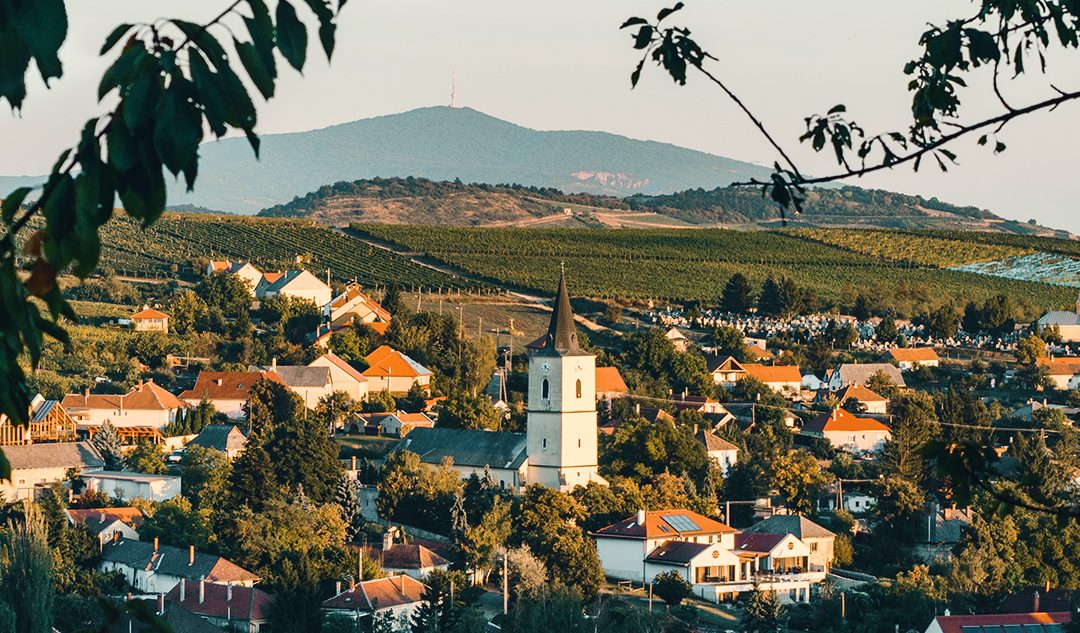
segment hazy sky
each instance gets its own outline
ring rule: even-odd
[[[738,159],[771,165],[775,158],[766,143],[719,90],[693,75],[686,87],[677,87],[657,69],[647,70],[639,87],[631,92],[628,76],[637,58],[619,24],[632,14],[652,15],[666,4],[663,0],[549,0],[529,3],[503,0],[395,0],[391,2],[350,1],[339,26],[338,48],[330,65],[312,49],[304,78],[284,67],[277,97],[260,108],[260,133],[295,131],[448,102],[451,73],[456,74],[457,103],[531,128],[604,130],[636,138],[664,141]],[[721,59],[713,68],[762,118],[808,173],[823,173],[834,168],[830,161],[797,144],[803,117],[841,102],[866,129],[874,131],[905,128],[910,116],[903,63],[917,54],[917,41],[927,22],[973,14],[977,3],[946,0],[867,1],[863,0],[742,0],[691,0],[675,21],[690,26],[701,45]],[[1075,197],[1080,139],[1080,103],[1014,123],[1000,136],[1009,149],[997,157],[971,139],[955,147],[962,164],[944,175],[927,165],[916,175],[907,167],[857,183],[986,207],[1006,217],[1039,222],[1080,233]],[[35,81],[21,114],[0,113],[0,135],[7,151],[0,153],[0,175],[44,174],[61,149],[73,142],[84,119],[104,111],[93,97],[106,61],[96,55],[102,41],[115,24],[167,15],[205,21],[227,4],[226,0],[151,2],[144,0],[69,0],[71,28],[62,52],[66,75],[47,92]],[[983,76],[966,93],[966,116],[971,119],[998,112]],[[1049,97],[1052,91],[1042,79],[1005,87],[1006,96],[1019,105]],[[1073,51],[1067,65],[1058,53],[1050,59],[1064,88],[1077,89],[1080,66]]]

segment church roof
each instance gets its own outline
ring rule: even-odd
[[[574,317],[566,285],[565,271],[560,274],[559,285],[553,305],[553,309],[547,333],[529,345],[529,348],[535,350],[537,354],[564,356],[580,355],[584,353],[579,346]]]

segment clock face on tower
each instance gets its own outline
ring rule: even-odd
[[[549,363],[545,361],[541,364],[540,368],[542,373],[544,374],[548,374],[549,373],[551,368]]]
[[[581,372],[583,369],[582,363],[578,362],[575,367],[575,369],[577,372]]]

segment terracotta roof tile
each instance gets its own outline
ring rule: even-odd
[[[203,586],[203,602],[199,602],[199,589],[200,585],[199,581],[185,580],[184,601],[180,601],[180,582],[166,594],[165,600],[183,607],[187,610],[198,615],[221,619],[231,619],[251,621],[268,621],[272,597],[260,589],[238,585],[234,585],[230,588],[225,584],[207,582]]]
[[[624,394],[628,392],[628,388],[617,367],[595,367],[595,392],[599,394],[610,393]]]
[[[250,389],[252,385],[262,379],[270,380],[285,385],[284,381],[275,373],[263,371],[245,372],[212,372],[202,371],[199,375],[194,388],[181,393],[180,397],[185,400],[200,400],[204,398],[211,400],[246,400]]]
[[[328,609],[372,611],[376,608],[384,609],[396,606],[415,603],[420,601],[425,588],[422,583],[406,575],[402,575],[365,581],[358,584],[353,588],[328,599],[322,603],[323,608]]]
[[[1039,613],[966,615],[948,616],[936,616],[935,620],[943,633],[964,633],[964,627],[983,627],[984,631],[1012,625],[1024,626],[1025,633],[1048,633],[1052,630],[1038,625],[1054,624],[1059,625],[1071,622],[1071,614],[1067,612],[1057,612],[1051,613],[1041,612]],[[1027,628],[1034,624],[1037,628]],[[1063,630],[1055,627],[1058,631]]]
[[[794,365],[778,365],[772,366],[756,364],[745,364],[744,367],[748,375],[753,377],[765,383],[801,383],[802,377],[799,367]]]
[[[897,361],[908,362],[922,362],[941,361],[933,348],[925,347],[927,348],[894,348],[889,350],[889,355]]]
[[[874,419],[858,417],[842,408],[836,408],[805,424],[802,430],[812,432],[847,431],[890,431],[889,427]]]
[[[166,314],[155,309],[150,309],[148,308],[134,314],[129,318],[134,319],[155,319],[170,318]]]

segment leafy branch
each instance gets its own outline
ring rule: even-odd
[[[219,139],[231,130],[242,131],[258,157],[257,114],[254,103],[232,60],[238,59],[246,77],[265,100],[273,97],[278,76],[277,55],[301,73],[307,58],[308,31],[290,0],[277,0],[273,16],[265,0],[232,0],[215,18],[200,24],[178,19],[160,19],[150,23],[118,25],[107,37],[99,54],[117,53],[98,85],[98,101],[114,94],[117,103],[109,112],[85,122],[77,144],[61,153],[35,200],[25,205],[33,190],[27,186],[11,192],[0,206],[0,318],[3,324],[0,358],[0,412],[18,424],[26,424],[31,395],[22,363],[25,353],[34,368],[41,358],[45,334],[70,345],[63,323],[77,317],[61,295],[56,276],[64,270],[84,278],[96,268],[101,252],[100,227],[110,220],[118,197],[125,213],[148,228],[162,215],[166,199],[166,170],[192,190],[198,175],[198,147],[208,132]],[[0,68],[0,99],[7,99],[14,109],[20,109],[26,96],[26,77],[32,60],[45,82],[63,75],[57,51],[68,33],[64,0],[0,0],[0,47],[7,56]],[[337,16],[347,0],[303,0],[318,22],[317,36],[328,61],[334,50]],[[232,50],[210,31],[214,26],[225,26]],[[10,464],[0,455],[0,477],[10,477]],[[20,249],[28,264],[19,266]],[[30,236],[21,236],[28,228],[37,228]]]
[[[639,17],[629,18],[620,28],[636,28],[633,47],[644,52],[631,75],[631,85],[636,86],[648,59],[668,72],[677,85],[686,85],[688,68],[693,68],[721,89],[743,112],[779,155],[771,179],[736,182],[730,186],[758,186],[778,204],[784,221],[789,208],[801,213],[806,187],[855,178],[910,162],[916,172],[924,159],[931,156],[943,172],[958,161],[956,153],[946,147],[965,135],[992,128],[977,139],[980,145],[987,145],[993,136],[993,153],[1001,153],[1007,146],[996,137],[1010,121],[1039,111],[1052,111],[1060,105],[1080,98],[1080,91],[1065,91],[1051,85],[1057,96],[1016,108],[1003,97],[999,76],[1002,64],[1013,65],[1015,77],[1025,73],[1027,58],[1037,56],[1041,71],[1046,72],[1046,55],[1053,45],[1051,27],[1058,46],[1067,49],[1080,47],[1080,5],[1071,0],[986,0],[976,16],[929,28],[920,38],[921,56],[905,65],[904,73],[912,77],[907,86],[912,93],[912,122],[905,132],[895,131],[868,136],[860,125],[848,118],[845,105],[835,105],[824,115],[811,115],[805,119],[806,130],[799,140],[810,143],[815,152],[831,149],[841,170],[825,176],[806,177],[757,116],[729,86],[705,66],[707,61],[720,61],[692,39],[688,28],[663,25],[664,20],[684,7],[682,1],[657,13],[655,22]],[[993,90],[1004,112],[976,122],[961,122],[958,117],[961,103],[956,89],[967,85],[962,74],[985,65],[993,65]]]

